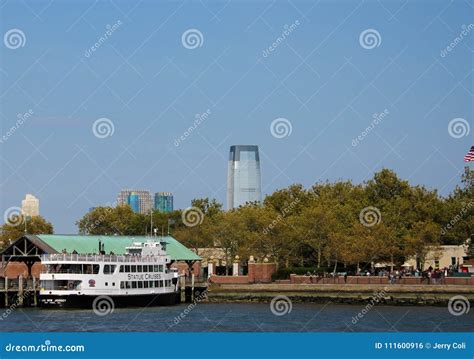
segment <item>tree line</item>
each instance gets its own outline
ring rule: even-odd
[[[374,262],[385,262],[401,265],[409,257],[416,256],[422,264],[429,250],[444,244],[463,245],[474,232],[474,171],[467,166],[461,178],[461,185],[456,187],[447,197],[440,196],[437,191],[418,185],[411,185],[408,181],[401,179],[392,170],[384,169],[374,174],[373,178],[361,184],[344,181],[317,183],[308,189],[297,183],[266,196],[262,203],[250,203],[229,211],[224,211],[221,204],[214,199],[193,199],[190,208],[166,213],[155,211],[147,215],[136,213],[127,205],[112,207],[97,207],[76,222],[80,234],[99,235],[146,235],[152,233],[151,222],[158,235],[169,233],[185,245],[193,249],[215,247],[223,248],[228,265],[238,254],[242,259],[253,255],[258,261],[266,258],[277,263],[280,268],[296,267],[314,267],[332,271],[341,268],[359,268]],[[7,230],[4,225],[2,229],[2,239]]]

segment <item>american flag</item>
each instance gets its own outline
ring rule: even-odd
[[[465,155],[464,160],[466,162],[474,161],[474,146],[472,146],[468,153]]]

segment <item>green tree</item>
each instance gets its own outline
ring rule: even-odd
[[[19,238],[25,234],[52,234],[54,231],[53,225],[40,216],[27,217],[20,215],[14,219],[14,225],[7,222],[0,227],[0,243],[2,248],[6,247],[12,242]]]

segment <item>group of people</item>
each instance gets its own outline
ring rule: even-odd
[[[421,284],[443,284],[444,278],[451,274],[451,268],[435,269],[430,266],[427,270],[421,271],[418,269],[409,269],[403,268],[392,270],[386,269],[362,271],[354,275],[359,276],[371,276],[386,277],[389,284],[401,283],[401,280],[408,277],[415,278],[421,277]],[[316,277],[316,279],[327,278],[337,278],[342,275],[347,283],[348,272],[340,273],[326,272],[322,273],[310,272],[309,271],[304,275],[312,277]]]

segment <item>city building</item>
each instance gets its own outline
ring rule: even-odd
[[[236,208],[248,202],[261,201],[261,175],[259,153],[258,146],[254,145],[235,145],[230,147],[230,153],[228,165],[227,188],[227,208],[230,209]]]
[[[155,193],[155,204],[154,208],[159,211],[164,213],[168,213],[173,211],[173,194],[169,192],[157,192],[159,193]]]
[[[151,194],[148,190],[130,189],[123,189],[119,194],[117,200],[117,205],[130,205],[135,212],[144,214],[149,213],[153,206],[153,202]]]
[[[34,196],[34,195],[30,194],[26,194],[25,198],[22,202],[22,213],[26,216],[32,217],[35,216],[39,216],[39,199]]]
[[[468,255],[468,243],[461,245],[442,245],[435,248],[429,249],[422,264],[416,257],[411,257],[406,260],[403,266],[407,268],[418,268],[422,270],[426,270],[430,267],[434,269],[441,269],[445,268],[462,266],[464,264],[464,260]]]
[[[127,204],[130,205],[130,206],[134,212],[139,213],[140,213],[140,200],[139,195],[135,192],[131,192],[128,197],[127,200]]]

